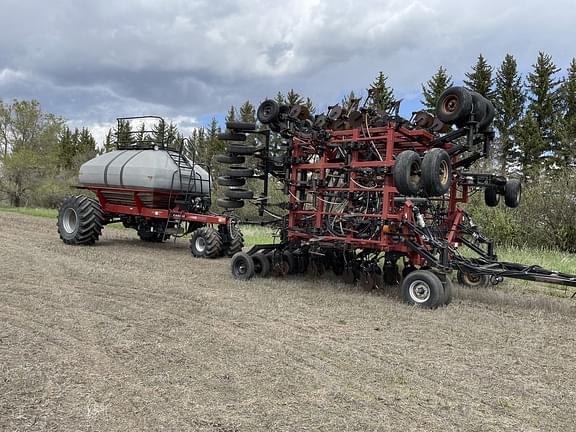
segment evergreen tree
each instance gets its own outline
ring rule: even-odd
[[[558,151],[558,142],[554,132],[555,125],[557,124],[557,117],[559,109],[558,102],[557,88],[560,82],[555,76],[560,70],[553,62],[551,56],[540,51],[536,62],[533,66],[533,70],[527,77],[528,87],[530,91],[528,98],[529,102],[528,106],[528,110],[534,119],[540,130],[547,144],[542,148],[530,148],[530,142],[524,143],[524,151],[530,154],[540,150],[540,155],[548,160],[548,166],[555,161]]]
[[[243,122],[250,122],[252,123],[256,121],[256,114],[254,106],[248,101],[244,101],[246,102],[241,106],[239,111],[240,119]]]
[[[387,85],[388,77],[382,72],[380,72],[368,90],[369,97],[368,106],[371,108],[381,111],[387,111],[393,107],[395,100],[393,93],[393,89]]]
[[[517,125],[522,116],[524,110],[525,96],[523,92],[521,78],[518,72],[515,58],[511,55],[507,54],[499,68],[496,72],[495,83],[494,105],[496,110],[494,125],[499,134],[498,145],[499,143],[499,150],[500,170],[501,174],[505,174],[509,167],[517,163],[520,156],[518,142],[516,138],[517,130]]]
[[[558,149],[558,163],[564,166],[576,166],[576,58],[573,58],[567,72],[567,75],[559,90],[559,104],[561,111],[558,123],[557,130],[560,145]]]
[[[225,122],[232,122],[236,121],[236,111],[234,106],[231,106],[225,118]]]
[[[130,147],[134,142],[134,136],[132,132],[130,122],[126,120],[120,120],[114,133],[116,140],[117,145],[120,147]]]
[[[494,93],[493,88],[493,80],[492,75],[493,71],[493,67],[488,64],[482,54],[480,54],[476,63],[472,68],[472,71],[465,74],[466,78],[464,81],[465,86],[469,89],[478,93],[490,100],[492,100]]]
[[[531,179],[536,178],[540,173],[541,166],[540,161],[542,154],[548,147],[548,143],[541,129],[535,116],[532,112],[528,111],[524,117],[520,121],[515,133],[518,141],[521,145],[523,151],[520,155],[520,161],[524,177]]]
[[[350,93],[343,98],[340,104],[342,107],[345,113],[348,113],[353,110],[357,110],[360,102],[361,98],[358,98],[354,92],[355,91],[350,91]]]
[[[104,152],[109,152],[115,150],[116,146],[116,144],[114,138],[114,133],[112,129],[109,129],[109,130],[106,136],[103,144]]]
[[[297,93],[294,89],[290,89],[287,94],[285,99],[287,104],[291,106],[296,105],[303,105],[305,102],[304,98]]]
[[[441,65],[438,70],[426,84],[422,84],[422,91],[424,99],[421,102],[429,113],[435,113],[437,101],[441,95],[445,90],[453,85],[452,77],[447,74],[447,70]]]
[[[58,156],[57,154],[58,164],[59,168],[66,170],[72,169],[74,159],[76,151],[76,143],[73,137],[73,135],[69,127],[65,126],[62,131],[59,135],[58,140]]]

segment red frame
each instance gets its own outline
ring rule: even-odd
[[[224,215],[212,215],[192,213],[184,211],[177,206],[171,209],[150,207],[145,206],[140,198],[140,194],[150,194],[154,197],[173,197],[178,194],[169,191],[153,189],[146,189],[124,188],[96,185],[89,185],[82,187],[95,193],[104,212],[113,215],[131,215],[157,219],[169,219],[218,225],[227,224],[229,221],[229,217]],[[135,204],[133,206],[129,205],[112,204],[106,198],[104,194],[108,192],[115,193],[131,193]]]
[[[401,204],[395,203],[394,198],[399,195],[394,183],[391,171],[395,163],[394,157],[404,150],[413,150],[420,154],[430,149],[435,136],[425,130],[409,130],[390,123],[385,127],[331,131],[331,136],[320,155],[314,142],[295,138],[293,140],[292,157],[297,161],[315,154],[320,159],[313,163],[294,163],[291,168],[291,176],[289,190],[288,240],[298,240],[306,243],[315,240],[344,243],[356,248],[405,254],[413,264],[422,265],[424,260],[404,243],[398,237],[412,237],[416,243],[424,246],[425,242],[417,237],[407,224],[401,224],[402,220],[415,224],[414,205],[410,199]],[[381,212],[372,214],[361,214],[366,218],[378,218],[387,222],[387,231],[382,230],[378,236],[371,240],[355,238],[352,233],[345,237],[326,235],[320,236],[310,233],[310,228],[298,225],[302,216],[315,215],[313,228],[325,233],[325,216],[335,214],[325,211],[324,194],[339,191],[349,192],[368,191],[382,193],[383,197]],[[297,197],[298,189],[297,185],[301,178],[306,178],[306,173],[313,172],[319,180],[324,180],[328,169],[348,169],[351,179],[345,187],[332,188],[318,186],[315,191],[317,199],[315,210],[305,209],[304,205]],[[456,206],[460,202],[467,202],[469,196],[468,185],[458,185],[457,174],[453,172],[453,182],[448,194],[447,213],[444,223],[448,228],[447,240],[452,246],[456,245],[458,234],[458,225],[462,222],[463,212]],[[349,150],[351,159],[348,163],[334,162],[339,146],[350,143],[372,142],[382,157],[381,161],[360,161],[361,150],[355,149]],[[360,187],[354,183],[358,174],[355,168],[385,168],[386,172],[379,187],[371,188]],[[449,150],[453,143],[446,143],[440,147]],[[458,156],[453,156],[452,163],[457,162]],[[424,218],[431,216],[424,213]]]

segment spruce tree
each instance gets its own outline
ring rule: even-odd
[[[232,105],[228,111],[228,112],[225,118],[225,122],[232,122],[236,121],[236,110],[234,106]]]
[[[476,63],[472,68],[471,72],[466,73],[465,75],[467,79],[462,80],[467,88],[480,94],[490,100],[492,100],[494,93],[493,88],[493,80],[492,75],[493,71],[493,67],[488,64],[482,54],[480,54]]]
[[[383,72],[379,72],[378,76],[370,86],[368,93],[370,97],[368,104],[369,107],[380,111],[387,111],[393,107],[395,100],[392,88],[388,86],[387,82],[388,78]]]
[[[358,105],[360,100],[353,91],[349,91],[351,92],[343,98],[340,104],[342,107],[345,113],[348,113],[353,110],[358,109]]]
[[[511,55],[507,54],[499,68],[496,72],[495,83],[494,105],[496,110],[496,115],[494,121],[494,125],[499,134],[498,144],[499,148],[500,171],[502,175],[508,171],[508,167],[518,163],[520,155],[516,137],[517,133],[517,125],[522,116],[524,109],[525,97],[522,86],[521,77],[518,72],[516,59]]]
[[[304,98],[293,89],[290,89],[287,94],[285,99],[287,104],[291,106],[296,105],[301,105],[305,103],[305,102]]]
[[[254,106],[249,102],[251,101],[245,101],[243,105],[241,106],[239,110],[240,120],[243,122],[250,122],[252,123],[256,121],[256,114]]]
[[[561,111],[557,125],[557,132],[559,140],[558,156],[557,160],[560,165],[565,166],[576,166],[576,58],[573,58],[567,72],[567,75],[559,90],[559,104]]]
[[[441,65],[438,70],[426,84],[422,84],[422,91],[424,99],[420,101],[424,105],[426,112],[435,113],[437,102],[440,96],[445,90],[453,85],[452,77],[447,74],[447,70]]]
[[[553,62],[550,55],[540,52],[536,62],[533,66],[533,70],[527,77],[527,85],[530,91],[528,98],[529,102],[528,109],[536,122],[546,143],[545,148],[530,148],[530,143],[525,143],[524,151],[532,154],[537,151],[541,151],[539,156],[546,158],[549,166],[555,161],[558,155],[558,144],[556,135],[554,130],[557,123],[557,117],[559,110],[557,89],[560,82],[555,76],[560,70]]]

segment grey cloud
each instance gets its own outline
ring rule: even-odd
[[[5,0],[2,7],[5,20],[0,28],[0,71],[9,69],[11,76],[0,75],[0,98],[37,98],[49,110],[78,122],[106,122],[118,115],[144,113],[195,119],[224,113],[231,104],[238,105],[248,98],[256,102],[267,96],[294,88],[323,105],[335,102],[346,91],[364,89],[381,69],[388,74],[398,96],[417,102],[420,84],[428,79],[440,64],[445,65],[456,80],[460,80],[481,51],[492,64],[498,64],[507,52],[514,53],[525,72],[529,68],[539,50],[548,51],[562,67],[575,55],[572,44],[576,35],[573,26],[576,16],[571,0],[551,0],[543,9],[540,2],[528,1],[519,6],[493,0],[466,4],[455,0],[363,0],[296,0],[288,2],[181,0],[161,1],[133,0],[93,2],[68,0],[56,0],[51,2]]]

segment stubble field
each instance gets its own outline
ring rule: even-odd
[[[496,290],[472,291],[457,288],[453,305],[430,312],[405,306],[395,295],[363,292],[331,278],[315,280],[308,277],[271,278],[240,282],[231,279],[228,259],[204,260],[191,258],[185,241],[146,245],[131,231],[107,229],[95,247],[69,247],[59,241],[54,220],[0,212],[0,431],[141,431],[145,430],[256,431],[356,431],[417,430],[430,431],[573,430],[576,424],[576,302],[532,293],[513,286]]]

